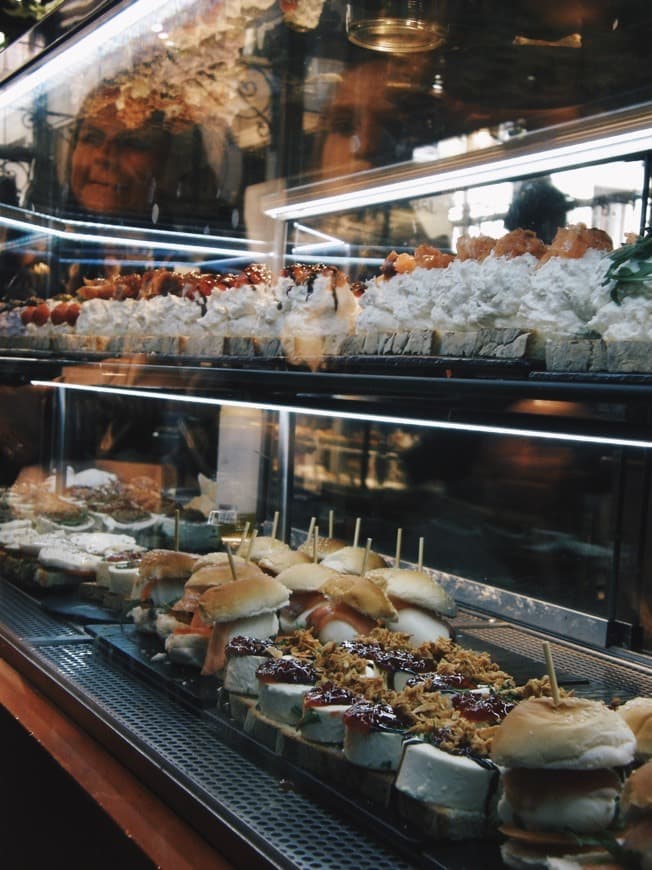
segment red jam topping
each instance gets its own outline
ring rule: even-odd
[[[515,705],[505,701],[495,695],[460,694],[453,697],[452,702],[454,708],[466,719],[470,721],[494,724],[500,723]]]
[[[310,663],[294,659],[277,658],[269,660],[263,663],[257,668],[256,675],[259,680],[264,683],[278,683],[308,685],[317,683],[318,675]]]
[[[413,673],[425,673],[432,670],[435,666],[435,661],[421,658],[408,650],[386,650],[380,645],[372,642],[354,641],[346,641],[341,644],[342,648],[353,654],[376,663],[380,669],[388,672],[405,671]]]
[[[327,682],[322,685],[310,690],[304,698],[304,707],[323,707],[333,705],[352,705],[356,700],[357,696],[345,688],[335,685],[331,682]]]
[[[418,685],[422,685],[425,691],[432,692],[445,691],[449,689],[473,689],[477,688],[477,682],[463,674],[439,674],[435,673],[424,676],[416,676],[408,679],[406,684],[409,688]]]
[[[361,700],[352,705],[344,714],[343,719],[346,726],[355,730],[367,733],[373,730],[394,731],[403,730],[411,724],[392,707],[385,704],[378,704],[365,700]]]
[[[226,644],[225,651],[227,658],[239,656],[265,656],[268,650],[272,645],[272,641],[260,639],[252,637],[238,635],[234,637]]]

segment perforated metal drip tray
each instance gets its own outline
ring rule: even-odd
[[[190,671],[170,672],[170,666],[128,628],[117,625],[69,626],[41,611],[36,603],[3,587],[1,602],[19,606],[20,618],[37,620],[21,637],[41,638],[30,654],[72,695],[82,700],[133,754],[135,747],[184,799],[174,807],[220,848],[226,830],[272,866],[295,868],[373,868],[430,867],[442,870],[475,870],[480,849],[483,869],[501,868],[496,842],[435,842],[399,823],[391,799],[384,805],[356,791],[356,795],[301,768],[301,757],[276,752],[273,733],[251,736],[231,719],[216,681],[200,684]],[[560,642],[551,645],[562,683],[579,694],[608,700],[652,693],[652,674],[646,669]],[[464,612],[457,621],[465,625],[458,638],[466,645],[486,649],[506,669],[519,678],[540,675],[545,671],[540,636],[513,626]],[[2,621],[15,632],[18,617],[11,613]],[[43,632],[51,631],[50,643]]]

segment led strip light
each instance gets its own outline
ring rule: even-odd
[[[652,448],[652,441],[602,436],[591,436],[569,433],[556,433],[540,430],[447,421],[348,411],[339,409],[331,411],[296,405],[204,397],[196,397],[175,393],[165,393],[154,390],[148,390],[64,383],[55,381],[31,380],[31,386],[64,390],[170,401],[185,403],[292,413],[327,418],[337,417],[346,420],[416,426],[438,430],[460,431],[540,439],[554,441],[646,449]]]

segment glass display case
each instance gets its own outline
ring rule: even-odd
[[[644,2],[554,3],[340,2],[336,0],[64,3],[2,52],[0,147],[0,403],[0,644],[5,658],[105,744],[227,857],[278,866],[471,867],[481,840],[488,868],[502,866],[493,808],[452,814],[398,790],[392,768],[361,769],[333,746],[315,748],[290,721],[281,727],[224,684],[223,668],[206,664],[219,632],[177,605],[193,569],[174,577],[169,597],[154,601],[142,560],[158,551],[230,567],[229,583],[255,562],[256,537],[287,544],[283,557],[262,559],[269,582],[294,560],[311,563],[313,531],[359,551],[362,577],[374,552],[382,565],[416,570],[444,592],[437,624],[463,648],[488,655],[521,686],[547,672],[542,641],[550,642],[562,690],[614,705],[652,692],[650,603],[652,466],[652,247],[647,234],[652,133],[652,78],[647,60],[652,14]],[[280,600],[252,617],[270,616],[262,637],[277,636]],[[178,655],[169,639],[193,637]]]

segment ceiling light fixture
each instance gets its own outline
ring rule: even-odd
[[[353,43],[364,48],[392,54],[405,54],[432,50],[445,42],[448,28],[442,23],[443,14],[446,4],[440,0],[354,0],[346,5],[346,29],[349,40]]]

